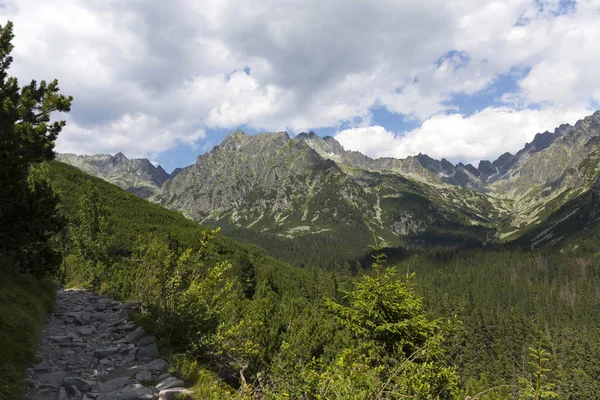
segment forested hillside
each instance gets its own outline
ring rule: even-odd
[[[141,318],[149,322],[167,347],[177,354],[187,354],[205,366],[195,373],[198,392],[234,396],[233,387],[242,392],[274,396],[283,394],[322,393],[325,385],[346,385],[371,383],[370,390],[382,388],[384,376],[365,376],[366,370],[332,370],[341,354],[358,357],[354,334],[336,315],[339,306],[351,307],[356,298],[370,281],[359,278],[363,273],[382,284],[369,262],[366,269],[347,262],[328,272],[290,267],[267,256],[263,250],[240,245],[196,225],[175,212],[166,210],[61,163],[52,163],[49,173],[62,199],[63,209],[77,221],[78,198],[91,188],[97,188],[98,201],[103,203],[112,227],[112,237],[120,242],[101,277],[90,276],[93,266],[86,271],[72,272],[66,277],[126,299],[143,300],[147,306]],[[463,398],[499,386],[484,398],[512,398],[522,393],[531,374],[529,348],[541,344],[549,354],[549,373],[543,378],[561,398],[584,398],[598,392],[600,333],[598,323],[600,266],[594,253],[535,252],[506,248],[467,250],[440,248],[420,251],[388,252],[389,258],[384,266],[397,265],[396,271],[386,277],[391,285],[397,284],[423,298],[423,311],[438,324],[432,333],[443,334],[444,361],[437,359],[438,366],[453,366],[457,378],[445,377],[453,389],[445,396]],[[193,311],[203,316],[202,338],[182,329],[182,325],[199,323],[188,313],[191,299],[203,295],[202,308]],[[137,244],[133,237],[142,232],[154,232]],[[363,365],[378,365],[385,357],[381,354]],[[179,358],[182,368],[187,369],[192,360]],[[248,387],[241,389],[240,369]],[[211,306],[222,310],[224,314],[211,314]],[[315,374],[326,374],[326,382],[321,382]],[[146,219],[140,220],[135,210],[142,211]],[[389,300],[393,294],[384,291],[380,294]],[[115,254],[125,254],[132,257],[115,259]],[[414,276],[409,284],[405,275],[415,272]],[[176,290],[171,285],[183,278]],[[190,284],[191,277],[203,278]],[[299,246],[298,251],[310,251]]]
[[[70,220],[63,270],[67,284],[98,290],[122,299],[142,301],[143,310],[139,318],[161,338],[163,347],[170,349],[174,360],[189,377],[198,379],[196,390],[203,399],[241,396],[296,397],[306,395],[345,399],[351,392],[366,398],[392,384],[391,393],[450,398],[456,391],[456,376],[441,347],[447,335],[445,323],[427,318],[408,278],[397,279],[393,271],[381,272],[381,276],[361,278],[354,287],[351,275],[292,267],[265,255],[263,250],[238,244],[211,231],[189,223],[183,216],[140,199],[118,188],[60,163],[49,166],[53,183],[62,200],[62,211]],[[365,306],[385,300],[392,309],[383,308],[373,317]],[[168,231],[168,225],[158,228],[166,221],[180,221],[185,229]],[[142,210],[146,218],[138,225],[137,214],[131,210]],[[136,233],[142,233],[137,241],[126,241]],[[350,292],[347,299],[340,291],[343,287]],[[118,247],[113,241],[123,237]],[[371,323],[381,327],[381,333]]]

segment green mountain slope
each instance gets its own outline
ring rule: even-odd
[[[207,228],[183,216],[180,212],[169,210],[134,195],[106,181],[89,175],[72,166],[56,161],[48,162],[49,178],[60,198],[59,211],[69,220],[73,218],[76,212],[78,199],[85,189],[85,182],[90,181],[96,187],[109,214],[113,233],[114,253],[127,255],[138,245],[140,238],[156,237],[170,242],[182,249],[188,248],[197,249]],[[283,262],[268,256],[263,249],[252,245],[245,245],[223,235],[216,235],[212,249],[219,258],[237,260],[235,265],[239,266],[245,263],[255,269],[257,274],[271,275],[271,271],[280,271],[274,275],[305,274],[302,270],[295,269]]]
[[[179,212],[167,210],[103,180],[89,175],[76,168],[58,161],[49,162],[49,174],[53,186],[61,198],[60,209],[63,214],[69,218],[73,216],[76,208],[78,199],[83,192],[85,180],[91,180],[98,189],[111,216],[114,232],[115,242],[123,250],[130,248],[139,235],[157,234],[163,236],[172,235],[186,245],[190,246],[199,240],[204,229],[197,224],[182,216]]]

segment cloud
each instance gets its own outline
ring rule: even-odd
[[[386,157],[401,158],[421,152],[438,159],[445,158],[455,162],[464,161],[477,165],[480,159],[494,160],[503,153],[507,151],[514,153],[521,149],[526,142],[530,142],[537,133],[553,129],[563,123],[571,123],[589,114],[591,110],[583,109],[564,110],[552,108],[540,110],[529,110],[515,111],[510,108],[487,108],[468,117],[456,114],[434,116],[424,122],[422,126],[405,134],[395,134],[380,126],[347,129],[339,132],[334,136],[346,150],[355,150],[362,151],[373,158]]]
[[[600,5],[597,0],[583,0],[568,8],[563,1],[506,0],[485,2],[478,0],[379,0],[368,2],[357,0],[289,0],[260,0],[249,2],[240,0],[162,1],[6,0],[0,11],[0,20],[12,19],[15,23],[15,62],[11,72],[22,80],[58,77],[63,91],[76,97],[68,124],[57,146],[60,151],[90,152],[134,150],[137,155],[156,154],[182,144],[193,144],[212,128],[233,129],[242,125],[261,130],[288,130],[295,131],[346,126],[364,129],[373,124],[372,108],[381,106],[403,118],[424,123],[421,129],[405,134],[414,138],[409,151],[422,152],[466,139],[450,130],[442,137],[428,129],[442,120],[454,123],[461,121],[462,129],[472,133],[461,150],[452,150],[452,157],[478,158],[484,151],[478,149],[491,143],[487,133],[474,131],[498,120],[498,115],[522,115],[524,124],[533,107],[556,121],[572,112],[590,108],[590,102],[600,102],[600,75],[595,71],[600,62]],[[456,116],[455,95],[471,96],[495,87],[499,76],[523,70],[514,92],[501,94],[494,113],[484,109],[490,104],[481,104],[476,115]],[[535,133],[533,122],[526,126],[528,134],[506,133],[505,143],[510,146]]]
[[[196,141],[206,137],[204,130],[199,128],[194,131],[183,122],[177,122],[169,126],[164,126],[158,118],[139,113],[137,114],[127,114],[105,126],[91,128],[82,126],[73,121],[68,121],[69,129],[64,131],[58,138],[56,145],[60,152],[82,154],[115,153],[115,148],[131,157],[143,157],[156,155],[167,149],[174,147],[178,143],[184,143],[194,147]]]

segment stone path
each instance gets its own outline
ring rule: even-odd
[[[119,303],[105,296],[100,296],[84,291],[58,289],[56,300],[56,311],[52,314],[43,338],[39,355],[41,362],[28,369],[27,383],[29,388],[27,400],[150,400],[154,399],[165,400],[191,398],[191,392],[183,387],[184,382],[168,373],[169,364],[161,359],[154,337],[147,335],[143,328],[135,325],[130,318],[131,312],[139,306],[135,303]]]

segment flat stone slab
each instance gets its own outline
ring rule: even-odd
[[[161,390],[179,387],[183,387],[184,383],[183,381],[175,377],[169,377],[157,384],[155,388],[160,391]]]
[[[160,354],[157,346],[156,343],[152,343],[144,347],[139,350],[138,351],[136,355],[136,360],[150,360],[155,359],[160,356]]]
[[[49,336],[49,340],[56,343],[64,343],[72,341],[72,337],[68,336]]]
[[[166,389],[159,392],[158,400],[192,400],[193,391],[183,388],[169,388],[171,389]]]
[[[146,370],[141,370],[135,375],[135,379],[141,382],[145,381],[149,381],[152,380],[152,373]]]
[[[113,392],[125,387],[129,383],[130,378],[126,376],[124,377],[120,377],[104,382],[98,383],[98,392]]]
[[[141,338],[143,338],[146,333],[143,327],[138,327],[131,332],[129,333],[122,339],[118,342],[127,343],[132,343],[140,339]]]
[[[120,351],[120,347],[108,347],[110,348],[106,348],[98,349],[94,350],[94,356],[100,359],[105,358],[116,353]]]
[[[145,336],[147,337],[142,337],[138,342],[138,346],[141,347],[143,347],[155,342],[155,337],[151,336]]]
[[[101,394],[97,398],[97,400],[152,400],[154,397],[152,390],[140,384],[134,384],[126,387],[117,391]]]
[[[157,359],[143,365],[139,368],[144,369],[153,372],[158,372],[163,373],[167,371],[169,366],[167,362],[161,359]]]

